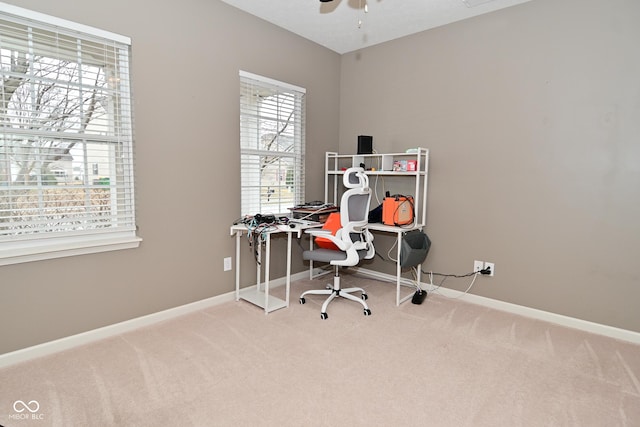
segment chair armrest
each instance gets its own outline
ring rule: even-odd
[[[346,258],[342,260],[337,260],[329,262],[331,265],[344,266],[353,266],[358,264],[360,260],[359,254],[354,245],[344,251],[346,254]]]
[[[310,235],[314,237],[319,237],[327,240],[334,244],[338,249],[342,251],[346,251],[350,247],[352,246],[350,242],[345,242],[342,238],[341,231],[343,230],[338,230],[334,236],[330,230],[307,230],[306,232]]]

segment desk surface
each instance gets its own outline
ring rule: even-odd
[[[290,219],[287,224],[282,224],[280,223],[259,225],[261,226],[260,232],[275,233],[280,233],[284,232],[291,233],[297,233],[300,237],[300,232],[306,229],[321,227],[323,224],[319,222]],[[241,223],[239,224],[235,224],[230,227],[230,234],[233,235],[238,232],[257,230],[257,227],[252,227],[247,224]]]

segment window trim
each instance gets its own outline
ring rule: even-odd
[[[266,84],[276,86],[282,87],[282,88],[306,94],[306,89],[292,84],[276,80],[271,78],[241,70],[239,70],[239,77],[244,78],[260,81]]]
[[[75,31],[90,35],[112,40],[124,44],[131,45],[131,38],[129,37],[103,30],[60,18],[12,5],[0,2],[0,12],[16,16],[25,19],[29,19],[50,24],[54,26],[60,27],[61,32],[70,31]]]
[[[0,266],[72,256],[98,253],[117,250],[138,248],[142,238],[127,232],[118,232],[116,233],[107,233],[101,236],[53,237],[48,239],[44,238],[36,241],[26,241],[11,243],[4,243],[0,248]]]
[[[136,235],[137,226],[132,229],[121,228],[115,231],[103,230],[97,230],[93,233],[78,235],[34,235],[33,238],[11,240],[0,243],[0,266],[35,261],[118,250],[135,248],[139,247],[142,238]],[[118,34],[59,18],[16,6],[0,2],[0,13],[13,16],[19,20],[30,20],[57,27],[60,33],[68,33],[77,36],[78,31],[88,39],[96,37],[131,46],[131,38]],[[133,138],[126,149],[130,154],[132,165],[126,179],[130,180],[130,207],[135,217],[135,187],[133,183]],[[134,120],[131,111],[133,102],[131,100],[128,108],[130,116],[128,120]],[[130,87],[130,81],[126,84]]]

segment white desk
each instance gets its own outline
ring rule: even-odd
[[[256,285],[240,289],[240,258],[241,236],[249,231],[244,224],[231,225],[230,234],[236,238],[236,275],[235,279],[236,289],[236,301],[243,299],[264,309],[265,314],[283,308],[288,307],[289,303],[292,235],[295,233],[300,238],[302,230],[316,226],[317,225],[298,224],[294,229],[286,225],[275,225],[265,233],[264,274],[264,283],[261,283],[262,258],[262,246],[260,243],[256,249],[258,258],[261,262],[257,266]],[[271,234],[287,233],[286,283],[286,295],[285,300],[270,295],[270,268],[271,246]]]

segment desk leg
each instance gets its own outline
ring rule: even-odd
[[[261,288],[261,275],[262,267],[261,269],[262,261],[262,246],[260,242],[258,240],[257,245],[257,247],[253,249],[256,251],[256,255],[258,262],[257,261],[256,272],[256,291],[260,292]]]
[[[312,280],[313,280],[313,261],[311,260],[309,260],[309,279]],[[309,250],[313,250],[313,245],[314,245],[313,241],[313,237],[312,237],[308,240],[310,240]]]
[[[236,301],[240,301],[240,247],[241,243],[240,241],[241,233],[236,231],[236,252],[235,256],[236,260],[235,278],[236,292]]]
[[[422,273],[421,264],[418,264],[417,273],[417,285],[418,289],[422,289],[421,285],[421,281]]]
[[[396,271],[397,288],[396,297],[396,305],[399,306],[400,304],[400,299],[401,277],[401,267],[400,260],[402,232],[397,232],[397,242]]]
[[[287,249],[287,255],[286,278],[286,294],[285,298],[286,302],[286,307],[289,307],[290,293],[290,283],[291,261],[291,256],[292,236],[292,232],[288,232]]]
[[[264,281],[265,289],[265,314],[269,314],[269,309],[268,305],[269,299],[269,292],[270,276],[269,278],[270,270],[270,233],[266,233],[266,248],[264,260],[265,264],[265,277]]]

